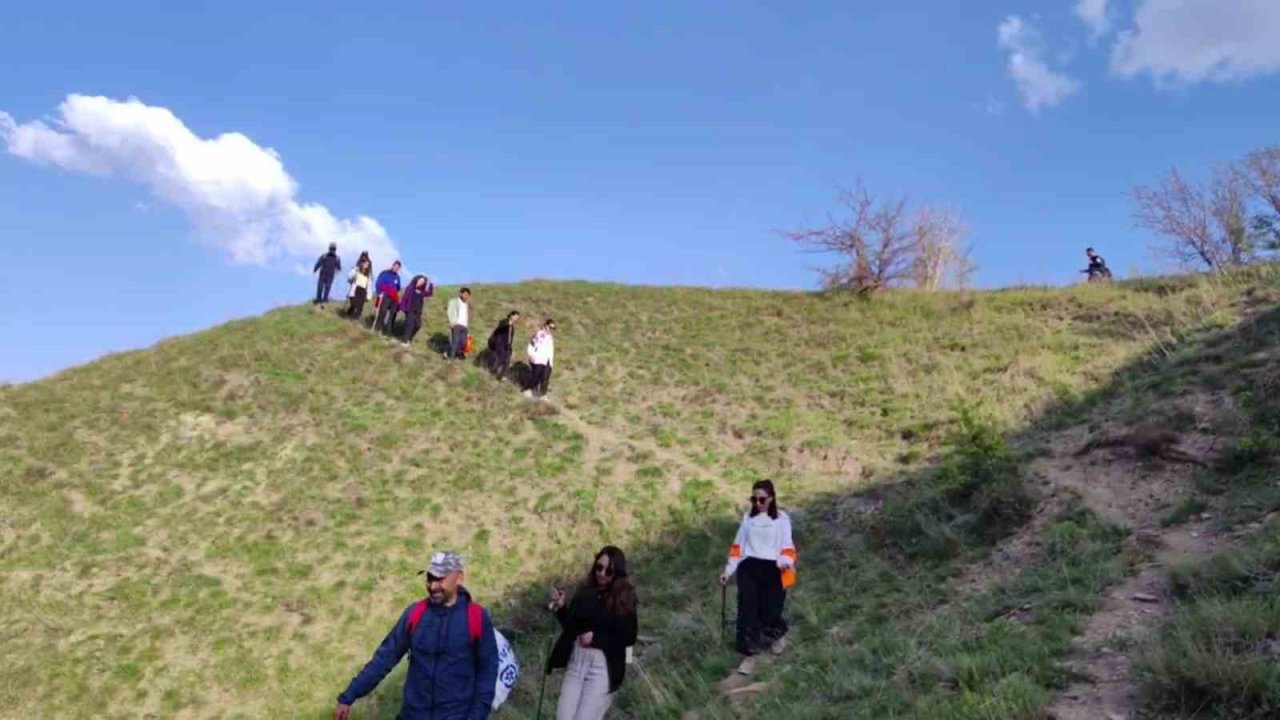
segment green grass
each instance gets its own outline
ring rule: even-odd
[[[0,390],[0,607],[0,717],[329,717],[334,697],[373,650],[400,609],[422,592],[414,573],[434,546],[457,546],[471,559],[467,585],[517,637],[527,674],[503,715],[531,717],[548,620],[539,610],[548,585],[577,577],[597,546],[614,541],[629,550],[641,589],[643,643],[617,707],[618,718],[671,718],[693,708],[706,717],[1032,718],[1067,680],[1059,663],[1102,588],[1125,573],[1117,529],[1078,509],[1044,525],[1048,553],[1008,581],[975,597],[951,597],[946,581],[1024,523],[1037,499],[1024,478],[1026,454],[1067,423],[1145,418],[1188,388],[1225,387],[1273,362],[1240,354],[1239,322],[1280,298],[1274,275],[959,294],[890,293],[869,303],[836,294],[667,289],[547,282],[476,288],[473,315],[484,332],[510,309],[555,317],[560,327],[552,406],[531,404],[472,365],[449,365],[421,345],[408,352],[329,314],[294,306],[73,369],[37,383]],[[714,684],[734,662],[720,638],[716,574],[751,481],[772,476],[796,519],[802,577],[789,602],[794,649],[760,674],[770,691],[736,710],[717,697]],[[402,670],[358,706],[360,717],[390,719],[398,702]],[[1240,441],[1231,456],[1246,474],[1276,457]],[[884,510],[868,516],[855,511],[860,494],[884,485]],[[1263,424],[1250,415],[1246,426],[1222,434],[1263,443]],[[1242,481],[1218,488],[1270,505]],[[441,305],[430,304],[429,322],[440,322]]]

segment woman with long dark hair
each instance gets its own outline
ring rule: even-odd
[[[489,361],[489,368],[498,380],[503,380],[510,366],[515,329],[520,316],[519,311],[513,310],[499,323],[489,338],[487,345],[490,352]]]
[[[556,715],[557,720],[602,720],[624,678],[627,648],[635,644],[638,630],[635,588],[628,575],[626,557],[622,550],[614,546],[607,546],[598,552],[584,582],[566,606],[566,593],[557,587],[551,602],[563,630],[548,660],[546,672],[566,668]]]
[[[722,587],[736,574],[738,595],[736,646],[742,658],[737,671],[745,676],[754,673],[755,655],[766,650],[776,655],[781,654],[785,647],[784,637],[788,629],[782,615],[787,591],[795,582],[796,552],[789,515],[779,509],[774,485],[769,479],[753,484],[750,508],[744,517],[731,547],[726,565],[719,579]]]
[[[422,325],[422,318],[425,301],[433,295],[434,287],[424,275],[419,274],[414,277],[401,297],[400,308],[405,313],[405,323],[402,336],[402,344],[407,345],[411,344]]]

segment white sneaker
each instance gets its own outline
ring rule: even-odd
[[[785,638],[779,638],[770,644],[770,652],[776,656],[783,654],[785,652],[786,644]]]
[[[737,668],[737,673],[746,676],[750,676],[754,673],[755,665],[755,658],[752,656],[745,656]]]
[[[523,396],[527,398],[532,398],[533,396],[532,390],[525,389],[522,393]]]

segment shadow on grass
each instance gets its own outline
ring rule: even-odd
[[[855,479],[848,488],[791,502],[785,485],[778,488],[782,505],[795,517],[800,581],[787,600],[792,642],[786,658],[765,664],[756,677],[768,690],[743,701],[724,700],[716,684],[730,673],[736,658],[722,639],[720,593],[715,581],[743,507],[731,513],[707,486],[687,476],[663,529],[649,529],[648,540],[625,543],[640,594],[641,643],[610,717],[657,719],[701,717],[883,718],[887,717],[1012,719],[1035,716],[1072,678],[1062,664],[1085,617],[1098,607],[1101,591],[1131,569],[1119,546],[1126,529],[1110,527],[1076,505],[1046,526],[1044,563],[1026,568],[1005,583],[972,597],[952,597],[946,581],[1028,521],[1037,501],[1022,471],[1024,462],[1065,425],[1146,411],[1147,419],[1159,421],[1152,407],[1192,391],[1208,391],[1248,399],[1260,372],[1274,372],[1280,336],[1280,310],[1272,307],[1231,328],[1183,332],[1176,348],[1156,348],[1088,394],[1046,407],[1035,421],[1009,434],[982,423],[980,408],[958,408],[949,448],[928,468],[877,478],[873,491]],[[548,639],[556,632],[545,606],[548,587],[574,577],[598,547],[586,544],[574,550],[580,561],[502,598],[477,597],[512,634],[522,666],[521,680],[499,716],[533,718]],[[397,715],[404,665],[357,706],[358,717],[389,720]],[[1280,492],[1255,498],[1257,514],[1280,508]],[[553,715],[560,678],[549,679],[543,718]],[[331,717],[331,701],[307,716]],[[513,379],[528,372],[521,362],[512,368]],[[370,654],[381,638],[368,638]]]

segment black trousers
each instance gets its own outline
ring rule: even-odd
[[[367,290],[364,288],[357,288],[350,300],[350,304],[348,310],[348,316],[357,319],[361,318],[363,314],[363,310],[367,295]]]
[[[736,572],[738,597],[736,644],[738,652],[744,655],[753,655],[766,650],[772,642],[784,636],[788,629],[782,615],[786,594],[781,582],[781,572],[775,561],[747,558],[741,562]]]
[[[542,396],[547,393],[553,366],[545,364],[531,364],[531,379],[529,388],[536,396]]]
[[[411,343],[421,327],[422,323],[422,316],[420,311],[416,313],[410,312],[405,314],[405,322],[403,334],[403,340],[407,343]]]
[[[511,357],[511,349],[509,348],[490,349],[490,371],[499,379],[503,379],[509,370]]]
[[[334,278],[331,276],[327,277],[322,274],[318,277],[316,293],[315,304],[325,303],[329,302],[330,293]]]
[[[380,305],[375,324],[380,327],[385,334],[390,336],[394,334],[394,326],[398,311],[397,305],[388,298],[383,297]]]

